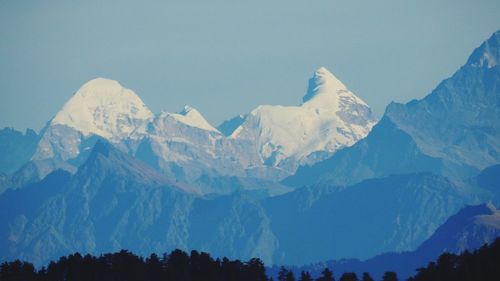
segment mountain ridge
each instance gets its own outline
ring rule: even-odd
[[[93,145],[101,138],[108,141],[124,152],[140,158],[148,154],[146,162],[169,177],[191,184],[202,184],[201,177],[238,177],[277,181],[293,173],[301,162],[313,163],[366,136],[376,122],[369,107],[326,69],[322,67],[314,72],[302,105],[294,107],[260,105],[249,114],[239,116],[222,132],[213,126],[194,108],[186,105],[183,110],[177,113],[164,112],[154,115],[133,91],[125,88],[118,81],[102,78],[97,78],[89,81],[79,88],[41,132],[39,141],[30,162],[16,173],[20,183],[38,181],[55,169],[64,169],[72,173],[84,162]],[[200,190],[207,189],[200,185]]]
[[[498,61],[500,32],[496,32],[473,52],[465,64],[449,78],[444,80],[426,97],[403,104],[393,102],[387,106],[385,113],[381,120],[366,138],[323,161],[300,167],[295,174],[285,179],[284,183],[296,186],[321,182],[328,182],[332,184],[351,184],[372,177],[382,177],[397,172],[410,172],[427,171],[458,179],[470,178],[488,166],[500,163],[500,124],[495,121],[500,119],[500,66],[490,61]],[[479,63],[484,56],[489,58],[489,64]],[[400,139],[404,135],[407,140],[398,144],[393,139]],[[423,165],[415,165],[414,169],[408,164],[413,161]],[[396,160],[400,158],[408,161]]]
[[[485,244],[493,243],[496,238],[500,237],[500,213],[492,204],[482,204],[465,206],[449,218],[437,228],[436,232],[422,243],[419,247],[412,251],[396,253],[396,252],[381,254],[365,260],[350,259],[332,260],[304,266],[300,267],[290,267],[297,274],[304,270],[309,272],[314,276],[319,276],[322,270],[327,267],[337,274],[345,272],[356,272],[359,276],[364,272],[370,272],[374,278],[379,279],[387,271],[392,271],[397,272],[398,277],[404,280],[409,277],[414,275],[418,268],[426,266],[429,262],[437,259],[441,254],[446,253],[459,254],[465,251],[471,252],[478,249]],[[273,267],[267,270],[273,274],[277,273],[279,267]],[[484,223],[485,219],[491,221],[495,223]],[[470,244],[465,244],[460,241],[468,241]],[[477,232],[469,232],[472,228]]]

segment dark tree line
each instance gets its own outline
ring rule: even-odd
[[[267,281],[264,264],[260,259],[251,259],[245,263],[238,260],[230,260],[226,258],[214,260],[208,253],[193,251],[189,254],[180,250],[176,250],[159,258],[155,253],[145,259],[124,250],[117,253],[103,255],[99,257],[88,255],[83,256],[78,253],[61,258],[56,262],[50,262],[47,267],[43,267],[37,271],[32,264],[18,261],[3,263],[0,270],[0,281],[7,281],[117,281],[228,281],[237,280],[250,281]]]
[[[278,281],[297,281],[295,280],[302,281],[335,281],[333,273],[330,269],[326,268],[322,271],[321,276],[316,279],[312,278],[309,272],[305,271],[301,271],[299,279],[295,279],[293,272],[284,267],[281,267],[278,276]],[[339,281],[374,281],[368,272],[364,272],[361,279],[359,279],[355,272],[346,272],[340,277]],[[382,280],[385,281],[392,281],[394,280],[386,277],[394,276],[396,281],[398,280],[394,272],[387,272],[384,276]]]
[[[500,238],[497,238],[495,242],[489,245],[485,245],[473,252],[466,251],[459,255],[445,253],[440,256],[436,262],[430,262],[427,267],[418,269],[416,275],[408,280],[411,281],[474,281],[478,280],[487,281],[495,281],[500,280]]]
[[[193,251],[189,254],[179,249],[160,257],[154,254],[145,259],[127,251],[123,250],[121,252],[102,255],[98,257],[76,253],[51,262],[46,266],[38,270],[30,263],[18,261],[4,262],[0,267],[0,281],[169,281],[267,281],[273,279],[267,277],[263,262],[257,258],[244,262],[239,260],[219,259],[213,259],[208,253]],[[467,252],[457,255],[444,253],[436,262],[432,262],[425,268],[420,268],[415,276],[408,281],[451,281],[500,280],[500,238],[490,245],[486,245],[471,253]],[[296,277],[293,272],[282,266],[277,277],[278,281],[335,281],[333,273],[330,269],[325,268],[319,277],[315,279],[307,272],[303,271]],[[355,272],[346,272],[341,275],[339,281],[375,281],[366,271],[359,278]],[[398,277],[395,272],[387,272],[382,276],[382,281],[397,281]]]

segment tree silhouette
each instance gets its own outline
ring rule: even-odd
[[[278,281],[287,281],[289,271],[286,267],[282,266],[281,266],[279,271],[278,274]]]
[[[302,271],[300,277],[299,281],[313,281],[313,280],[309,272],[305,271]]]
[[[365,281],[374,281],[374,280],[370,275],[368,272],[364,272],[362,276],[362,279],[360,280]]]
[[[356,273],[352,272],[347,272],[343,274],[339,280],[342,281],[358,281],[358,277],[357,277]]]
[[[26,280],[28,281],[36,279],[36,273],[33,265],[29,263],[19,261],[18,259],[13,262],[9,263],[3,263],[0,267],[0,280],[17,280],[22,281]]]
[[[166,273],[167,279],[172,280],[190,280],[190,264],[189,266],[190,257],[184,252],[180,250],[174,250],[167,258],[165,266],[166,266]]]
[[[500,280],[500,238],[498,238],[490,245],[484,245],[473,253],[466,251],[460,255],[448,254],[446,253],[441,255],[436,262],[430,262],[427,267],[418,269],[417,275],[408,280],[415,281],[440,280],[441,281],[463,281],[486,280]]]
[[[159,281],[163,279],[164,279],[164,275],[163,266],[161,261],[157,255],[153,253],[154,254],[151,254],[149,258],[147,258],[145,262],[145,266],[146,276],[148,280],[155,281]]]
[[[265,268],[264,264],[260,259],[256,258],[251,258],[245,265],[245,280],[260,281],[267,281],[267,277],[265,272]]]
[[[35,267],[30,263],[17,260],[10,262],[5,262],[0,265],[0,281],[78,281],[82,280],[103,281],[188,281],[267,281],[264,264],[260,259],[255,258],[245,262],[225,258],[214,260],[208,253],[193,251],[189,254],[180,250],[175,250],[168,254],[164,254],[161,259],[154,253],[145,259],[125,250],[116,253],[104,254],[98,257],[76,253],[61,257],[36,271]],[[471,253],[467,251],[459,255],[443,253],[435,262],[430,262],[427,267],[418,269],[417,274],[408,280],[413,281],[465,281],[488,280],[500,280],[500,238],[490,245],[486,245]],[[278,281],[295,281],[293,272],[281,266],[278,276]],[[334,281],[333,272],[325,267],[320,277],[315,281]],[[340,281],[349,281],[358,280],[356,273],[348,272],[340,276]],[[398,280],[396,272],[385,272],[382,281],[394,281]],[[311,274],[302,270],[299,281],[312,281]],[[361,281],[374,281],[366,271],[362,277]]]
[[[335,280],[333,276],[333,272],[327,268],[325,268],[322,272],[322,276],[317,279],[317,281],[333,281]]]
[[[398,281],[397,274],[394,272],[385,272],[382,278],[382,281]]]

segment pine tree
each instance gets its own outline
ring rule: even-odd
[[[309,272],[305,271],[302,271],[300,277],[299,281],[313,281],[313,280]]]
[[[383,276],[382,281],[398,281],[397,274],[394,272],[385,272]]]
[[[292,271],[288,271],[286,275],[286,281],[295,281],[295,277],[293,272]]]
[[[267,276],[266,276],[264,263],[259,259],[257,258],[253,258],[248,261],[245,265],[245,275],[248,280],[257,281],[267,281]]]
[[[278,274],[278,281],[287,281],[287,275],[289,271],[283,266],[281,266],[279,271]]]
[[[374,280],[370,275],[368,272],[364,272],[362,276],[362,281],[374,281]]]
[[[321,277],[316,280],[318,281],[335,281],[335,280],[333,276],[333,272],[327,268],[325,268],[322,273],[322,275]]]
[[[358,279],[356,273],[352,272],[345,272],[341,277],[339,280],[342,281],[358,281]]]

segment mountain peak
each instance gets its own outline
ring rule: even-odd
[[[340,92],[347,91],[346,86],[338,79],[327,69],[324,67],[320,67],[314,72],[313,77],[309,79],[309,83],[307,92],[303,99],[304,103],[310,100],[318,95],[327,94],[335,94]]]
[[[348,90],[345,85],[324,67],[319,67],[309,80],[309,84],[307,92],[303,99],[303,104],[299,106],[272,106],[268,105],[256,107],[244,120],[235,119],[235,124],[241,123],[238,127],[231,126],[232,131],[231,138],[246,139],[257,143],[261,158],[267,166],[280,166],[281,169],[293,172],[297,164],[309,164],[328,154],[332,153],[343,147],[350,146],[367,135],[376,121],[373,117],[370,109],[367,104]]]
[[[191,106],[185,104],[184,109],[177,113],[163,112],[160,114],[160,118],[168,116],[173,118],[178,121],[187,125],[193,127],[209,131],[218,132],[218,130],[213,127],[203,116],[198,110]]]
[[[119,92],[123,87],[118,81],[105,78],[100,77],[89,80],[74,94],[78,94],[86,96],[94,94],[105,94],[106,92],[111,93],[115,92]]]
[[[476,48],[472,54],[469,58],[467,63],[474,66],[481,67],[486,66],[487,68],[491,68],[499,64],[500,58],[500,30],[492,34],[493,35],[480,46],[481,47]]]
[[[178,114],[196,119],[201,119],[205,120],[205,119],[199,111],[195,108],[189,105],[185,105],[181,111]]]
[[[185,105],[183,109],[179,114],[186,116],[191,112],[195,113],[194,114],[198,113],[199,115],[199,112],[194,108],[188,105]]]
[[[151,119],[153,115],[140,98],[131,90],[124,88],[121,84],[114,80],[102,78],[97,78],[89,81],[82,86],[66,103],[53,119],[50,125],[64,125],[73,128],[87,136],[93,134],[101,136],[108,139],[119,139],[130,136],[145,120]]]

